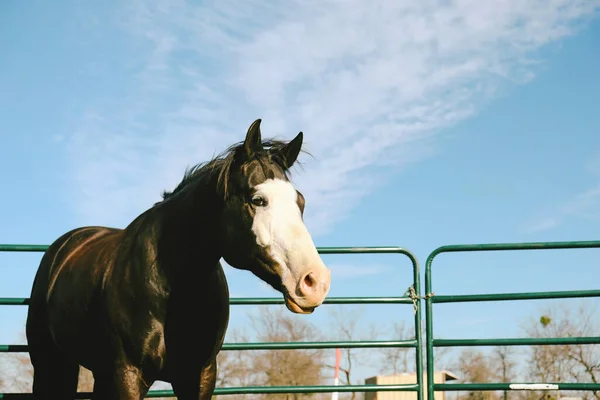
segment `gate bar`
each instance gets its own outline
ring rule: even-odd
[[[433,339],[433,347],[453,347],[476,346],[502,346],[539,345],[565,345],[588,344],[600,344],[600,337],[560,337],[558,338],[510,338],[476,339]]]
[[[325,349],[348,348],[414,348],[417,344],[417,340],[389,340],[387,341],[339,341],[317,342],[260,342],[238,343],[224,343],[221,349],[225,351],[242,350],[279,350],[302,349]],[[16,345],[0,345],[0,353],[6,353],[27,352],[29,346],[24,344],[18,344]]]
[[[510,293],[474,294],[462,295],[444,295],[436,296],[432,299],[434,303],[450,303],[484,301],[501,301],[524,300],[550,299],[573,298],[600,297],[600,290],[571,290],[569,291],[530,292]]]
[[[326,298],[323,304],[412,304],[413,300],[407,296],[403,296],[401,297],[336,297]],[[230,298],[230,305],[277,305],[284,304],[284,300],[281,298],[276,298],[269,297],[265,298]],[[0,305],[29,305],[29,298],[0,298]]]
[[[499,391],[548,390],[591,390],[595,391],[600,390],[600,383],[458,383],[454,384],[434,384],[434,390],[441,391]]]
[[[371,392],[410,391],[418,391],[418,384],[397,384],[377,385],[366,384],[362,385],[354,385],[336,386],[332,385],[314,386],[265,386],[243,387],[232,387],[216,388],[213,395],[259,394],[273,394],[296,393],[320,393],[343,392]],[[152,390],[146,396],[146,398],[165,397],[172,397],[174,393],[170,390]],[[0,399],[33,399],[32,394],[26,393],[16,393],[12,394],[0,394]],[[75,399],[89,399],[91,394],[88,392],[77,392]]]

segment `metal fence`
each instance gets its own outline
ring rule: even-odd
[[[510,251],[600,248],[600,241],[504,243],[442,246],[434,250],[427,258],[425,274],[425,296],[421,296],[419,264],[415,256],[408,250],[398,247],[324,247],[318,248],[320,254],[399,254],[408,257],[412,265],[413,281],[406,294],[396,297],[330,297],[324,304],[406,304],[414,307],[414,340],[362,341],[294,342],[248,343],[225,343],[223,351],[305,349],[367,348],[414,348],[416,353],[416,384],[312,386],[230,387],[216,388],[215,395],[307,393],[348,392],[374,392],[407,391],[416,392],[417,400],[423,400],[426,388],[427,399],[434,399],[434,392],[455,391],[563,390],[600,390],[600,383],[524,382],[486,383],[434,383],[434,347],[486,346],[505,345],[514,346],[543,345],[600,344],[600,337],[521,338],[469,339],[433,339],[433,304],[445,303],[476,302],[571,298],[600,297],[600,290],[586,290],[450,295],[435,295],[433,291],[432,266],[435,257],[443,253],[496,251]],[[283,304],[283,300],[274,298],[231,298],[231,305],[268,305]],[[0,245],[0,252],[43,252],[48,247],[43,245]],[[0,298],[0,306],[28,305],[28,298]],[[27,352],[27,345],[0,345],[0,352]],[[421,301],[425,298],[425,346],[423,346],[421,323]],[[147,397],[173,397],[172,390],[155,390],[148,393]],[[0,393],[0,399],[29,398],[29,394]],[[426,383],[423,377],[423,352],[424,348],[426,352]],[[89,393],[79,393],[79,398],[89,398]]]
[[[418,262],[415,256],[408,250],[398,247],[318,247],[319,254],[397,254],[407,256],[412,263],[413,280],[412,284],[404,295],[396,297],[330,297],[323,304],[407,304],[414,307],[415,338],[411,340],[363,341],[298,342],[244,343],[224,343],[223,351],[258,350],[312,349],[361,348],[414,348],[416,352],[416,363],[415,368],[418,381],[414,384],[311,386],[227,387],[215,389],[215,395],[306,393],[350,392],[369,392],[412,391],[417,393],[417,400],[423,400],[422,363],[422,343],[420,295],[420,274]],[[231,305],[270,305],[283,304],[283,300],[274,298],[231,298]],[[44,245],[0,245],[0,252],[43,252],[48,248]],[[0,298],[0,306],[28,305],[28,298]],[[27,345],[0,345],[0,352],[27,352]],[[174,396],[172,390],[155,390],[148,392],[148,398]],[[21,399],[30,398],[31,394],[0,393],[0,399],[16,398]],[[79,393],[78,398],[89,398],[89,393]]]
[[[521,300],[600,297],[600,290],[582,290],[480,294],[456,295],[435,295],[432,286],[432,266],[434,258],[442,253],[461,252],[542,250],[600,248],[600,241],[574,241],[568,242],[497,243],[492,244],[452,245],[439,247],[430,254],[426,261],[425,278],[426,329],[427,383],[427,399],[433,399],[434,391],[478,391],[541,390],[600,390],[600,383],[524,382],[484,383],[433,383],[434,359],[434,347],[491,346],[499,345],[506,346],[594,344],[600,344],[600,337],[525,338],[464,339],[433,339],[433,304],[446,303]]]

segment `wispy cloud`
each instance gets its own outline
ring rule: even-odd
[[[541,216],[526,225],[525,230],[526,233],[536,233],[549,230],[557,226],[566,220],[572,218],[600,221],[600,184],[578,194],[564,203],[552,208],[545,210]]]
[[[82,120],[78,132],[67,140],[74,165],[71,193],[82,221],[93,223],[122,225],[155,201],[161,189],[174,187],[186,166],[207,159],[244,135],[244,130],[253,119],[262,116],[265,134],[288,138],[303,130],[308,148],[313,156],[294,180],[307,197],[307,221],[314,233],[325,233],[375,187],[385,181],[384,166],[397,168],[428,156],[434,149],[436,137],[443,129],[474,114],[491,99],[501,85],[527,82],[534,77],[537,50],[574,32],[600,4],[597,0],[399,1],[386,2],[323,0],[315,1],[258,2],[209,1],[196,4],[179,1],[133,1],[123,8],[117,21],[121,41],[127,41],[132,49],[127,62],[128,77],[123,96],[89,104],[89,111]]]
[[[526,224],[525,229],[525,233],[535,233],[549,230],[553,228],[558,225],[559,221],[559,215],[553,216],[547,216],[536,219]]]

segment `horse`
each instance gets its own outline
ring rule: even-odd
[[[209,161],[186,169],[183,179],[171,192],[163,191],[161,200],[138,216],[124,228],[89,226],[75,228],[56,239],[43,255],[33,282],[26,324],[28,349],[34,372],[32,389],[34,398],[58,400],[76,398],[79,367],[84,366],[94,374],[93,399],[140,399],[145,397],[151,385],[158,380],[170,383],[178,399],[210,399],[214,392],[217,374],[217,355],[221,350],[229,321],[229,292],[221,258],[234,268],[248,271],[280,293],[288,310],[297,314],[310,314],[324,301],[330,289],[331,273],[320,257],[304,221],[305,198],[291,183],[289,172],[302,149],[303,132],[288,142],[273,139],[261,140],[260,120],[256,119],[249,127],[244,141],[235,144]]]

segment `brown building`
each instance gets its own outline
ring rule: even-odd
[[[365,384],[376,384],[380,385],[401,384],[416,384],[416,374],[402,373],[404,374],[369,377],[365,380]],[[366,400],[417,400],[417,392],[411,391],[402,391],[400,392],[366,392],[364,398]],[[434,373],[434,383],[445,383],[452,380],[456,380],[459,378],[450,372],[446,371],[440,371]],[[423,376],[423,399],[427,400],[426,381],[426,373]],[[444,392],[435,392],[434,395],[435,400],[444,400]]]

